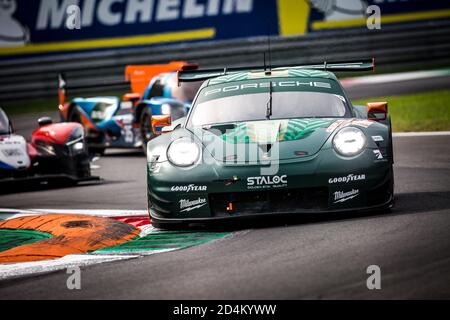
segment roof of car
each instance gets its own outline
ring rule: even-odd
[[[225,75],[210,79],[205,86],[227,83],[231,82],[253,80],[257,79],[278,78],[315,78],[324,79],[337,80],[336,76],[332,72],[310,69],[306,69],[296,67],[298,68],[277,68],[271,70],[270,74],[263,71],[246,71]]]

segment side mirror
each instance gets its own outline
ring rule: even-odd
[[[40,127],[52,124],[53,123],[52,118],[48,117],[42,117],[38,119],[38,124]]]
[[[388,108],[388,103],[386,102],[369,102],[368,104],[367,102],[368,114],[368,119],[370,120],[379,121],[384,120],[387,118]]]
[[[171,126],[171,116],[169,115],[153,115],[151,119],[151,123],[153,132],[155,134],[159,134],[159,132],[155,129],[161,127],[166,127]],[[170,132],[166,130],[165,130],[162,132]]]
[[[140,96],[138,93],[126,93],[128,94],[124,94],[122,98],[123,101],[128,101],[133,103],[133,105],[140,100],[141,97]]]

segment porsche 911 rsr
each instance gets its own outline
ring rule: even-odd
[[[255,68],[179,72],[180,81],[206,80],[198,92],[187,118],[172,124],[165,117],[154,117],[154,126],[167,126],[163,131],[174,130],[148,142],[148,210],[154,225],[161,227],[181,227],[187,224],[267,215],[346,211],[390,208],[393,203],[393,158],[390,120],[385,102],[371,103],[366,106],[353,106],[334,74],[329,71],[368,70],[373,68],[373,62],[343,63],[285,67],[263,70]]]

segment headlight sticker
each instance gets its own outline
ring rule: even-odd
[[[374,155],[375,153],[376,160],[383,160],[384,158],[382,152],[378,149],[374,150],[373,151]]]
[[[374,136],[372,136],[372,140],[375,142],[383,142],[384,140],[384,138],[382,136],[378,135]]]
[[[354,125],[359,126],[365,128],[367,128],[371,126],[374,122],[369,120],[359,119],[354,119],[351,123],[351,125]]]

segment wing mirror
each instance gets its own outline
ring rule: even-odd
[[[151,121],[152,129],[154,134],[159,134],[161,133],[156,130],[156,128],[166,127],[162,129],[161,132],[170,132],[167,127],[171,126],[172,122],[171,121],[171,116],[169,115],[154,115],[151,117]]]
[[[52,124],[53,123],[52,118],[48,117],[42,117],[38,119],[38,123],[39,127],[40,127]]]
[[[11,121],[9,121],[9,133],[12,134],[14,133],[14,128]]]
[[[370,120],[379,121],[384,120],[387,118],[388,108],[388,103],[386,102],[369,102],[368,104],[367,102],[368,115],[368,119]]]
[[[133,105],[140,100],[141,97],[140,96],[138,93],[126,93],[128,94],[124,94],[122,98],[123,101],[128,101],[133,103]]]

